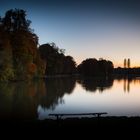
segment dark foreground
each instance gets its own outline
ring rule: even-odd
[[[49,119],[41,121],[37,120],[31,121],[24,121],[18,120],[12,121],[14,120],[4,121],[0,121],[0,134],[4,135],[4,137],[15,136],[19,138],[18,135],[20,135],[20,139],[22,137],[26,138],[30,136],[36,138],[36,136],[40,138],[43,137],[47,137],[45,138],[51,137],[51,139],[59,139],[74,139],[76,136],[79,140],[79,136],[81,138],[89,138],[93,137],[93,138],[97,137],[98,139],[103,137],[108,139],[109,137],[112,139],[118,138],[122,138],[122,136],[127,137],[131,136],[132,138],[136,137],[140,135],[140,117],[102,117],[98,118],[81,118],[83,119],[75,118],[70,118],[58,120],[53,120]]]
[[[0,121],[0,127],[3,128],[1,127],[8,129],[22,129],[22,128],[27,130],[28,129],[32,129],[39,130],[55,128],[55,129],[76,128],[81,129],[86,128],[86,129],[90,128],[95,129],[100,128],[104,129],[109,128],[114,129],[112,128],[117,128],[124,129],[122,128],[128,129],[140,128],[140,117],[102,117],[98,118],[94,117],[95,118],[75,118],[57,119],[47,119],[42,121],[40,120],[31,120],[33,121],[27,120],[22,121],[20,120],[6,120]]]

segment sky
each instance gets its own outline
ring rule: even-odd
[[[48,43],[55,42],[58,47],[66,50],[65,53],[72,56],[78,64],[83,60],[87,58],[95,58],[97,59],[102,58],[113,61],[115,67],[123,66],[123,62],[124,58],[130,58],[132,67],[140,66],[140,6],[140,2],[137,0],[33,0],[0,0],[0,14],[3,18],[5,12],[10,9],[18,8],[26,10],[27,14],[27,18],[32,21],[31,26],[34,30],[34,32],[38,35],[39,39],[39,44],[43,44]]]

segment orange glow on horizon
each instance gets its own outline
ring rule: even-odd
[[[121,62],[117,62],[113,63],[115,68],[120,67],[124,67],[123,61]],[[130,68],[136,68],[140,67],[140,63],[136,62],[135,63],[131,63],[130,66]]]
[[[114,61],[110,59],[102,58],[108,60],[112,61],[114,65],[114,68],[121,67],[123,68],[124,67],[124,60],[121,61]],[[131,68],[137,68],[140,67],[140,61],[137,60],[137,61],[134,62],[132,61],[130,65]],[[84,60],[88,58],[84,58],[82,59],[82,57],[74,58],[78,66]],[[89,58],[92,58],[92,57],[89,57]],[[99,58],[96,58],[98,60]],[[94,57],[93,57],[94,58]]]

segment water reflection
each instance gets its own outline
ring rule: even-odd
[[[14,83],[10,84],[1,84],[0,87],[0,115],[1,119],[15,119],[28,118],[28,119],[32,118],[36,118],[37,117],[36,106],[37,108],[36,100],[35,95],[34,97],[35,91],[34,87],[33,85],[28,83],[29,84],[23,83]]]
[[[44,94],[45,96],[41,98],[40,103],[40,105],[44,108],[50,109],[54,110],[56,105],[64,103],[63,98],[64,94],[71,94],[73,90],[75,87],[76,79],[74,78],[50,78],[45,81],[45,87],[44,92],[45,92]]]
[[[81,78],[75,79],[77,78],[68,77],[70,78],[49,78],[45,80],[41,80],[32,82],[24,83],[26,82],[12,83],[1,83],[0,86],[0,118],[3,119],[37,119],[39,114],[38,113],[37,109],[40,105],[44,110],[51,110],[52,112],[55,111],[58,106],[63,106],[62,110],[67,110],[68,108],[67,107],[71,105],[72,107],[69,108],[74,108],[78,106],[80,107],[83,106],[82,111],[84,107],[88,109],[89,109],[90,104],[93,105],[95,97],[93,98],[85,92],[83,91],[89,91],[93,93],[97,93],[97,91],[102,92],[100,93],[105,93],[106,88],[110,94],[103,97],[96,95],[96,97],[99,101],[94,105],[94,109],[99,103],[101,107],[102,106],[100,103],[102,97],[104,101],[108,99],[108,104],[110,103],[110,106],[115,105],[115,101],[120,103],[120,100],[125,98],[122,93],[127,92],[134,92],[137,101],[138,97],[138,93],[137,95],[140,85],[140,79],[133,79],[127,78],[123,79],[119,78],[120,79],[106,78],[101,78],[97,79],[93,78]],[[126,99],[122,101],[122,105],[123,104],[127,101],[128,97]],[[116,101],[117,96],[118,97],[119,97],[118,101]],[[87,102],[85,103],[85,98],[87,98]],[[134,93],[132,97],[133,99],[134,97]],[[112,101],[114,98],[114,102],[110,102]],[[81,100],[81,104],[77,104],[80,102]],[[129,95],[130,99],[128,100],[131,100],[131,98]],[[79,88],[80,86],[80,90],[79,92]],[[85,104],[83,104],[84,101]],[[131,89],[132,91],[129,90]],[[71,96],[66,96],[69,95]]]
[[[108,89],[112,87],[113,83],[113,81],[114,81],[112,77],[107,78],[105,77],[101,78],[81,78],[78,80],[78,84],[79,82],[85,90],[88,91],[92,92],[96,92],[96,90],[99,90],[99,92],[102,92],[106,89]]]
[[[37,108],[40,104],[43,108],[54,109],[55,109],[55,106],[61,103],[63,103],[63,98],[64,94],[71,94],[75,86],[75,82],[76,82],[75,78],[56,78],[50,79],[52,78],[45,80],[46,81],[42,80],[26,83],[25,82],[15,83],[1,83],[0,86],[0,118],[3,119],[34,119],[38,118]]]
[[[120,82],[124,81],[123,82],[123,89],[125,94],[126,92],[129,93],[130,92],[130,88],[133,83],[135,84],[139,84],[140,83],[140,79],[138,77],[134,78],[130,77],[127,77],[123,78],[118,78],[114,79]]]
[[[124,79],[124,92],[129,92],[130,90],[130,81],[128,79]]]

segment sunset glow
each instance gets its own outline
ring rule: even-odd
[[[87,58],[95,58],[97,59],[102,58],[110,60],[113,62],[115,67],[119,66],[123,67],[123,62],[124,58],[131,58],[131,67],[140,67],[140,54],[139,56],[140,48],[140,17],[139,2],[132,1],[133,3],[125,1],[117,2],[107,1],[107,3],[103,3],[100,1],[80,1],[80,4],[74,0],[70,1],[66,1],[60,0],[60,4],[57,0],[51,0],[44,1],[44,0],[33,2],[35,4],[32,4],[32,1],[28,2],[24,1],[9,1],[5,0],[1,6],[1,15],[4,15],[4,13],[7,9],[16,8],[22,8],[26,10],[28,18],[32,21],[32,27],[39,38],[39,43],[42,44],[49,42],[55,42],[58,47],[66,50],[66,55],[70,55],[74,57],[74,58],[78,64],[83,60]]]

